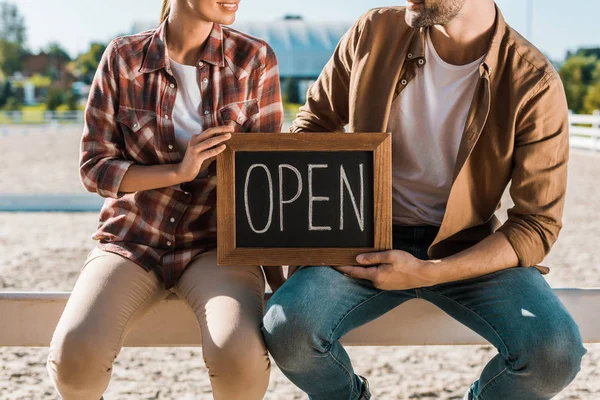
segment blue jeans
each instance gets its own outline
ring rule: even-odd
[[[263,330],[268,349],[283,373],[313,400],[357,400],[364,389],[362,380],[355,374],[350,360],[339,339],[348,332],[375,319],[410,299],[421,298],[432,303],[460,322],[479,334],[497,348],[499,353],[486,365],[480,377],[471,387],[471,397],[476,400],[527,400],[550,399],[562,390],[573,380],[580,369],[581,359],[585,352],[577,325],[536,268],[514,268],[467,280],[402,291],[383,291],[375,288],[370,282],[350,278],[329,267],[305,267],[296,272],[274,295],[268,303]],[[438,231],[432,227],[402,228],[394,226],[394,248],[410,252],[417,257],[425,260],[427,248]]]

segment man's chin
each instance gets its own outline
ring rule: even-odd
[[[421,17],[421,15],[414,13],[410,12],[412,13],[407,13],[405,18],[407,25],[414,29],[417,29],[429,26],[429,25],[425,23]]]

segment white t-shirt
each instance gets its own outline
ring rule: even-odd
[[[455,164],[468,113],[479,77],[479,66],[484,58],[468,64],[459,66],[448,64],[437,53],[433,45],[428,31],[426,35],[425,53],[426,63],[422,68],[417,68],[416,75],[393,102],[388,129],[392,134],[393,148],[392,152],[393,166],[393,223],[412,226],[423,225],[441,226],[450,192]]]
[[[201,114],[202,102],[199,83],[198,85],[198,71],[196,66],[181,65],[170,58],[171,70],[178,84],[177,94],[172,115],[172,119],[174,126],[175,137],[178,149],[182,156],[184,155],[191,137],[202,132],[202,119]]]

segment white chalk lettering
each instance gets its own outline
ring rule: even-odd
[[[266,165],[262,164],[253,164],[248,170],[246,175],[244,191],[244,197],[245,209],[248,222],[250,227],[255,233],[262,234],[266,232],[270,227],[272,222],[273,208],[274,204],[273,199],[273,187],[272,178],[269,170]],[[268,179],[269,187],[269,215],[267,223],[264,229],[260,230],[257,230],[254,225],[250,214],[248,196],[248,189],[251,172],[256,168],[262,168],[266,173]]]
[[[309,227],[309,231],[328,231],[333,229],[329,226],[313,226],[313,202],[321,201],[319,202],[329,201],[329,197],[317,197],[313,196],[313,190],[312,179],[313,169],[319,168],[321,169],[328,168],[328,164],[308,164],[308,179],[309,201],[308,219]]]
[[[350,185],[345,171],[343,165],[340,166],[340,230],[344,230],[344,188],[345,186],[350,196],[353,208],[361,230],[364,231],[364,183],[363,164],[359,164],[360,184],[360,212],[358,206],[357,206],[355,197]]]
[[[298,169],[288,164],[282,164],[278,166],[279,170],[279,213],[280,227],[280,231],[284,231],[284,226],[283,205],[292,203],[297,200],[300,196],[302,192],[302,188],[303,184],[301,175]],[[292,199],[286,200],[283,199],[283,170],[284,168],[288,169],[294,172],[297,178],[298,185],[296,195]]]

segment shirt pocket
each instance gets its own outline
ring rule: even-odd
[[[157,129],[157,117],[156,112],[131,108],[124,106],[120,106],[116,118],[118,124],[123,133],[125,145],[129,153],[134,153],[138,158],[144,154],[148,154],[155,153],[157,149],[157,137],[155,133]]]
[[[250,132],[252,127],[251,120],[259,111],[258,101],[255,99],[231,103],[226,105],[219,109],[220,125],[230,125],[234,126],[236,132]]]

